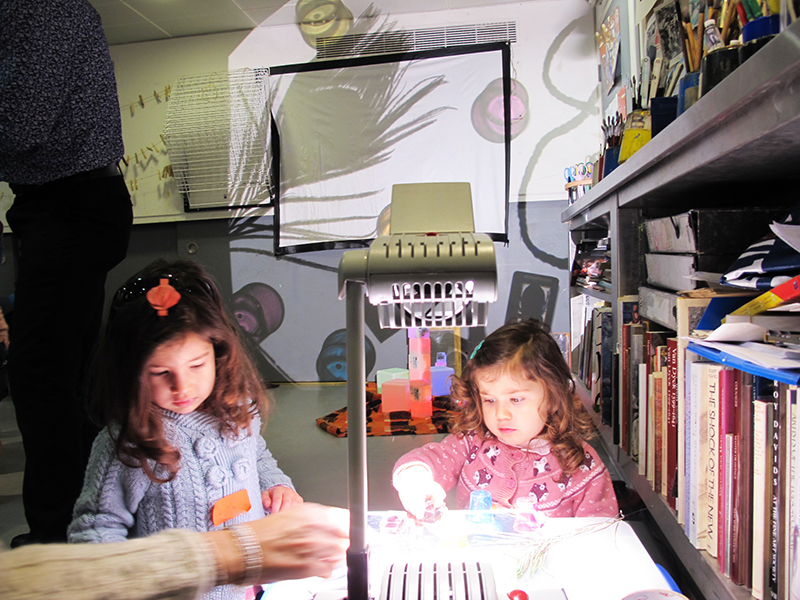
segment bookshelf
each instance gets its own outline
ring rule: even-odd
[[[579,241],[584,233],[603,228],[611,241],[612,290],[598,298],[611,302],[615,333],[619,330],[616,297],[638,293],[638,287],[645,282],[640,224],[646,219],[677,214],[695,208],[726,208],[760,206],[792,207],[797,201],[790,179],[800,159],[800,21],[795,22],[701,99],[629,159],[562,213],[561,220],[569,225],[573,241]],[[693,547],[668,504],[638,472],[637,464],[614,444],[611,427],[602,424],[590,406],[588,393],[585,402],[597,425],[609,455],[643,499],[683,567],[706,599],[732,600],[750,598],[750,589],[732,584],[708,554]],[[573,294],[585,294],[588,290],[573,288]],[[618,353],[619,339],[614,342]]]

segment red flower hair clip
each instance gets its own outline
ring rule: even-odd
[[[159,285],[150,289],[146,295],[148,301],[153,308],[157,311],[158,315],[162,317],[168,315],[168,309],[177,304],[181,297],[180,293],[173,287],[169,283],[168,278],[161,278]]]

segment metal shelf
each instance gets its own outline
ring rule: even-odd
[[[654,491],[647,479],[638,473],[638,463],[631,458],[613,443],[612,431],[610,427],[601,423],[600,415],[593,410],[590,395],[583,385],[579,384],[579,395],[586,411],[590,416],[599,433],[599,438],[608,456],[613,460],[628,484],[636,490],[671,547],[673,552],[704,596],[706,600],[752,600],[749,588],[736,585],[727,577],[722,574],[716,561],[707,552],[696,549],[690,542],[672,509],[668,505],[661,495]]]
[[[787,174],[795,171],[800,151],[800,21],[798,20],[737,69],[637,152],[562,213],[562,221],[582,222],[595,205],[611,197],[619,207],[667,207],[696,206],[696,194],[686,192],[702,192],[706,204],[730,205],[730,193],[742,198],[758,192],[753,201],[760,205],[784,189]]]
[[[614,298],[611,292],[608,292],[601,290],[585,288],[581,286],[572,286],[571,291],[572,295],[576,295],[581,294],[587,295],[596,299],[606,301],[610,303],[612,302]]]
[[[642,276],[639,228],[642,219],[655,214],[675,214],[693,208],[765,206],[793,206],[797,195],[786,182],[800,163],[800,19],[771,41],[613,172],[561,213],[562,222],[568,223],[571,231],[580,231],[607,224],[612,250],[613,281],[611,294],[601,297],[613,303],[614,331],[618,331],[617,296],[637,293]],[[692,546],[672,510],[644,477],[638,474],[638,464],[613,443],[611,428],[600,423],[599,416],[592,412],[587,393],[584,403],[595,422],[608,455],[647,505],[653,518],[701,593],[709,600],[748,600],[751,596],[748,588],[735,585],[721,573],[715,560]],[[573,292],[594,295],[581,288],[573,288]]]

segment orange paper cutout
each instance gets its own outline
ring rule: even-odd
[[[247,490],[244,489],[224,497],[217,501],[212,508],[211,514],[213,524],[217,526],[241,514],[250,510],[251,504]]]

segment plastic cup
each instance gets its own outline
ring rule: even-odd
[[[469,520],[475,523],[484,523],[491,522],[492,516],[490,513],[492,505],[491,494],[488,490],[475,490],[470,493],[470,498],[469,509],[472,514],[469,515]]]

